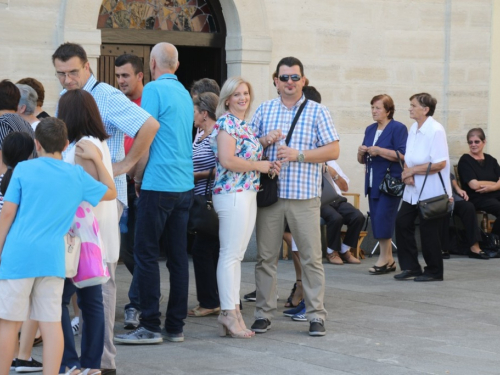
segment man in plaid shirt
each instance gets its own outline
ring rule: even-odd
[[[303,284],[306,313],[310,323],[309,334],[313,336],[325,336],[324,320],[327,314],[323,302],[325,285],[320,233],[320,203],[322,176],[322,163],[339,157],[339,138],[327,107],[312,101],[308,101],[296,124],[288,146],[283,142],[299,108],[305,99],[302,90],[306,81],[302,63],[295,57],[285,57],[277,64],[275,83],[280,94],[278,98],[263,103],[257,109],[251,122],[266,150],[266,156],[272,161],[279,160],[283,163],[279,177],[278,190],[278,202],[268,207],[258,208],[256,229],[258,251],[256,269],[256,300],[255,321],[251,328],[258,333],[265,333],[270,327],[272,318],[277,307],[276,294],[276,280],[277,262],[286,220],[297,243],[303,270]]]

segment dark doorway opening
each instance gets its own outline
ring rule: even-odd
[[[221,49],[217,48],[196,47],[184,46],[177,46],[179,53],[179,58],[180,66],[176,73],[180,82],[189,90],[193,82],[202,78],[210,78],[215,80],[221,86],[226,77],[225,68],[225,63]]]

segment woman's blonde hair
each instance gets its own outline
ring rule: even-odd
[[[253,100],[253,90],[251,84],[247,81],[240,77],[229,77],[225,82],[221,90],[218,104],[216,112],[217,119],[225,113],[228,112],[229,108],[226,103],[231,96],[241,84],[247,84],[248,90],[250,97],[250,103],[245,113],[245,118],[249,111]]]

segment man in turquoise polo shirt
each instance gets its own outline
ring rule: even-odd
[[[114,341],[129,344],[141,344],[160,343],[165,339],[176,342],[184,341],[183,331],[184,321],[187,315],[188,284],[189,280],[187,250],[187,225],[189,209],[192,203],[194,185],[191,140],[191,129],[193,121],[193,104],[189,93],[178,80],[175,73],[179,65],[177,48],[170,43],[159,43],[151,50],[150,69],[154,80],[144,87],[141,106],[160,123],[160,128],[150,148],[149,159],[143,158],[139,164],[135,176],[136,190],[140,193],[138,202],[134,256],[138,273],[141,313],[140,324],[137,329],[126,334],[116,336]],[[170,291],[164,331],[161,330],[159,305],[160,293],[160,274],[157,260],[160,252],[159,241],[165,229],[167,236],[167,265],[170,275]]]

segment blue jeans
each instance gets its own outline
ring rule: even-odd
[[[187,315],[188,290],[189,278],[187,248],[187,225],[189,212],[193,199],[193,190],[177,193],[141,190],[137,208],[134,256],[136,264],[134,271],[134,279],[138,281],[140,300],[140,308],[141,314],[140,325],[150,331],[155,332],[161,332],[161,326],[159,306],[160,292],[160,274],[158,260],[160,252],[160,238],[165,230],[167,245],[167,266],[170,276],[170,290],[165,323],[165,328],[168,333],[183,333],[184,320]]]
[[[103,353],[104,345],[104,313],[102,289],[101,285],[78,289],[70,280],[66,278],[63,292],[62,301],[62,317],[61,321],[64,339],[64,349],[60,373],[66,372],[65,367],[90,368],[99,369],[101,366],[101,357]],[[73,331],[71,325],[71,320],[68,309],[71,298],[76,291],[78,305],[82,313],[83,323],[80,332],[82,332],[81,351],[80,359],[76,351]]]

